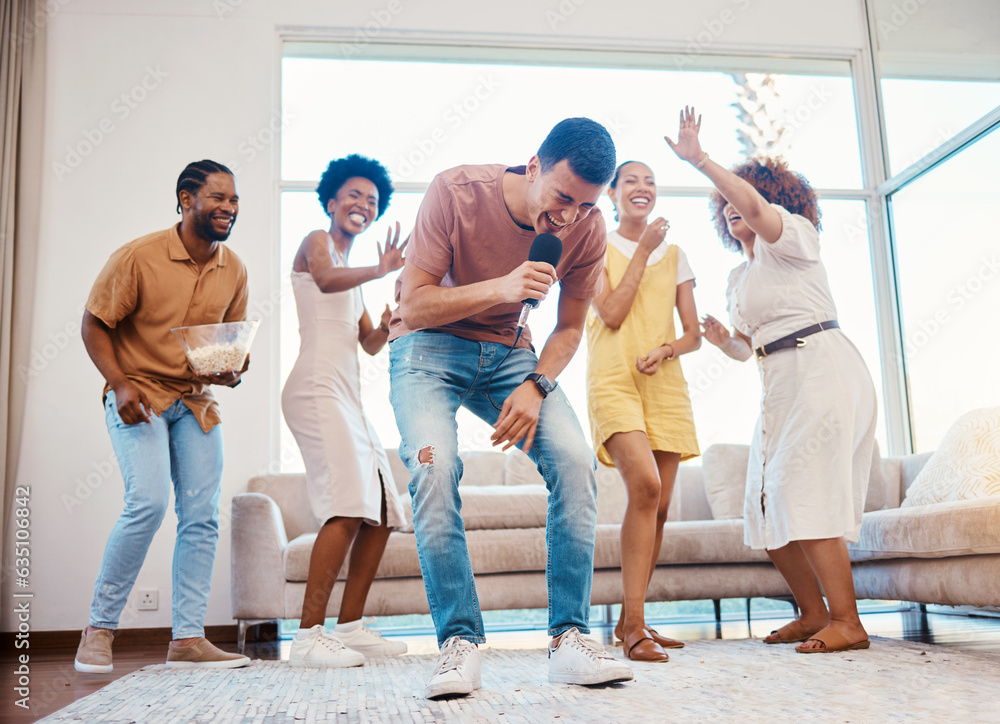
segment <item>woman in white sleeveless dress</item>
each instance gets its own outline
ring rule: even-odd
[[[382,164],[355,154],[330,162],[316,191],[331,221],[329,230],[315,230],[305,237],[294,259],[291,278],[299,320],[300,352],[282,392],[282,411],[304,458],[310,504],[321,526],[311,553],[300,628],[292,644],[290,663],[298,666],[339,667],[360,665],[366,656],[392,655],[406,652],[405,643],[386,640],[361,622],[365,601],[392,528],[403,526],[405,519],[384,449],[361,407],[357,344],[373,356],[387,343],[390,308],[386,305],[376,328],[363,304],[359,286],[403,267],[398,222],[387,234],[385,247],[379,246],[379,262],[375,266],[352,268],[346,262],[356,236],[366,230],[386,210],[393,187]],[[349,550],[349,571],[334,632],[327,632],[323,626],[331,591]]]
[[[763,640],[769,644],[801,642],[798,653],[818,653],[869,648],[869,640],[858,615],[847,541],[858,541],[874,443],[877,403],[872,379],[859,352],[840,328],[819,245],[819,211],[815,192],[805,179],[774,158],[751,159],[730,171],[712,161],[699,145],[700,118],[689,108],[682,111],[677,143],[665,139],[678,157],[695,165],[717,188],[712,203],[716,226],[723,243],[747,258],[730,273],[727,297],[733,334],[711,316],[705,316],[704,337],[732,358],[742,361],[756,355],[762,385],[761,412],[751,445],[744,510],[745,545],[766,551],[792,591],[801,615]]]

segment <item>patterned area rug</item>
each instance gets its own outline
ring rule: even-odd
[[[929,645],[874,638],[871,649],[847,653],[800,655],[787,645],[764,645],[758,639],[693,641],[681,650],[671,650],[671,662],[660,664],[633,663],[634,682],[591,687],[548,684],[545,650],[482,649],[483,688],[469,697],[431,702],[422,697],[423,686],[434,666],[437,656],[417,655],[369,660],[362,668],[322,670],[290,668],[286,662],[256,660],[251,667],[234,670],[173,670],[161,665],[146,667],[45,718],[44,722],[418,722],[661,722],[665,721],[818,722],[1000,722],[1000,654],[963,652]]]

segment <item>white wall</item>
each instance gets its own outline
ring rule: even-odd
[[[27,385],[27,414],[16,484],[31,487],[31,626],[34,631],[76,629],[86,624],[94,580],[108,533],[121,510],[122,486],[104,424],[100,396],[102,381],[78,338],[82,307],[96,274],[113,250],[134,237],[175,224],[173,184],[187,162],[207,157],[234,165],[241,199],[240,217],[229,243],[250,269],[251,314],[263,319],[249,371],[239,389],[218,391],[223,412],[226,459],[222,501],[223,521],[207,625],[230,624],[228,512],[232,496],[244,490],[249,476],[270,466],[278,417],[277,324],[268,309],[277,281],[276,143],[251,160],[247,138],[266,139],[277,112],[279,29],[290,26],[336,28],[355,34],[389,20],[382,37],[496,38],[537,43],[617,44],[665,42],[675,51],[695,42],[710,52],[763,47],[851,52],[864,43],[862,12],[858,0],[805,3],[794,0],[710,0],[686,3],[639,0],[626,4],[601,0],[473,2],[396,0],[316,1],[215,0],[139,3],[134,0],[58,0],[44,23],[48,38],[46,113],[43,126],[46,171],[43,184],[43,216],[33,314],[32,365],[21,380]],[[168,627],[174,524],[171,514],[155,540],[135,587],[160,589],[160,609],[123,620],[123,627]],[[4,580],[2,630],[17,630],[10,606],[11,581]],[[134,109],[122,102],[122,94],[132,97]]]

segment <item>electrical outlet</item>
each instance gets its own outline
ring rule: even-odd
[[[138,590],[137,607],[138,610],[158,610],[158,590],[153,589]]]

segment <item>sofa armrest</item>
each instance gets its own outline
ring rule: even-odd
[[[284,618],[284,591],[285,581],[283,555],[288,543],[280,509],[273,499],[261,493],[245,493],[234,496],[232,501],[231,550],[231,604],[233,619],[265,619]]]

